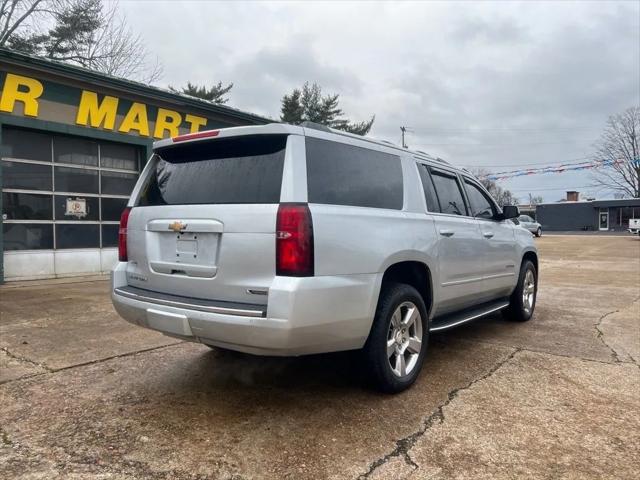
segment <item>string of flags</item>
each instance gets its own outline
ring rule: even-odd
[[[506,171],[487,174],[481,177],[490,180],[500,180],[522,176],[543,174],[562,173],[569,171],[574,171],[591,169],[595,169],[628,163],[636,167],[640,166],[640,157],[630,162],[626,160],[611,160],[591,161],[575,163],[567,163],[558,165],[534,168]]]

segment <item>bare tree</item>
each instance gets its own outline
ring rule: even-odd
[[[498,204],[499,206],[512,205],[516,205],[518,202],[518,198],[514,196],[510,190],[504,189],[495,182],[487,177],[491,174],[486,170],[482,169],[477,169],[472,172],[491,195]]]
[[[594,162],[605,161],[608,165],[598,170],[594,176],[595,182],[599,185],[610,189],[627,197],[639,198],[640,192],[640,106],[634,106],[621,113],[609,117],[605,129],[595,147]]]
[[[535,196],[531,193],[528,194],[528,199],[529,205],[536,205],[540,204],[544,202],[544,200],[542,196]]]
[[[101,0],[0,0],[0,47],[6,47],[27,53],[76,64],[111,75],[135,79],[148,83],[158,80],[163,72],[158,60],[153,61],[140,36],[134,33],[123,16],[118,14],[117,1],[105,6]]]

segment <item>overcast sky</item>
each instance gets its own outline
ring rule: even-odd
[[[307,81],[319,83],[327,93],[340,93],[342,107],[351,120],[364,120],[375,114],[377,119],[369,136],[400,142],[400,125],[409,126],[408,146],[442,157],[458,166],[482,166],[494,171],[579,160],[588,155],[608,116],[640,102],[640,2],[427,2],[377,3],[300,2],[142,1],[121,0],[120,6],[132,27],[138,30],[165,67],[161,84],[234,82],[229,105],[277,119],[282,95]],[[560,199],[569,188],[600,197],[611,196],[592,187],[591,172],[533,176],[501,182],[523,200],[531,193],[543,196],[546,202]]]

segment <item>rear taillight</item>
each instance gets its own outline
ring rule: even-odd
[[[128,261],[127,248],[127,228],[129,215],[131,209],[128,207],[124,209],[121,215],[119,227],[118,239],[118,243],[119,261],[124,262]]]
[[[285,276],[314,276],[314,254],[313,227],[311,213],[307,204],[285,203],[278,207],[276,226],[276,275]]]

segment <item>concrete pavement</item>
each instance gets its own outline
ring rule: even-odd
[[[128,324],[117,317],[108,300],[108,282],[96,280],[0,286],[0,478],[218,479],[281,478],[634,478],[640,467],[640,239],[633,237],[554,236],[537,239],[541,257],[541,285],[535,319],[525,324],[506,323],[499,315],[432,337],[427,362],[414,388],[397,396],[387,396],[368,391],[349,353],[289,359],[261,358],[213,350],[201,345],[187,344]]]

